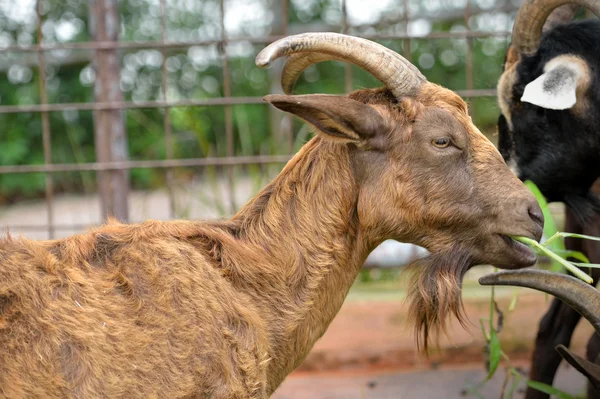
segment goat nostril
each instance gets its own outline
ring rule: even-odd
[[[530,205],[528,209],[528,213],[531,219],[538,224],[543,227],[544,223],[544,217],[541,209],[537,203],[537,202],[534,204]]]

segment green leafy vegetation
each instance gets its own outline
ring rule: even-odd
[[[582,252],[565,250],[564,238],[568,237],[600,241],[600,237],[562,232],[558,231],[545,199],[533,182],[524,182],[532,191],[540,204],[545,218],[544,235],[549,238],[541,244],[531,239],[524,237],[513,237],[513,238],[530,246],[540,255],[549,257],[553,261],[551,270],[557,272],[563,272],[567,270],[580,279],[588,283],[593,283],[592,278],[578,267],[600,267],[600,265],[590,264],[588,259]],[[490,319],[486,320],[480,320],[481,328],[489,349],[487,353],[487,361],[489,373],[485,381],[473,387],[469,387],[470,391],[480,396],[478,389],[486,383],[497,371],[501,358],[505,359],[506,369],[505,387],[512,380],[511,388],[501,398],[512,398],[516,388],[521,381],[525,381],[528,386],[539,391],[555,396],[561,399],[575,399],[574,397],[549,385],[530,380],[511,364],[510,359],[502,350],[498,335],[501,323],[494,325],[496,306],[494,295],[494,287],[491,286]],[[515,309],[517,296],[516,290],[508,310]],[[566,259],[570,257],[577,259],[582,263],[575,263]],[[484,328],[487,321],[489,332]]]

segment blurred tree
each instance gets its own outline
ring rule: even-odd
[[[419,38],[410,40],[411,58],[430,80],[455,90],[466,89],[467,39],[423,39],[429,32],[486,31],[508,31],[517,5],[504,0],[471,1],[471,18],[464,20],[466,0],[428,2],[409,0],[410,23],[405,24],[403,2],[383,0],[374,3],[355,0],[347,0],[349,33],[359,35],[392,35],[406,32]],[[216,43],[221,36],[221,15],[219,1],[166,0],[166,39],[171,42],[201,40],[208,44],[165,51],[169,101],[223,97],[222,57],[227,51],[233,96],[263,96],[271,90],[270,74],[254,66],[254,56],[264,46],[237,39],[223,47]],[[175,107],[170,110],[173,133],[173,151],[175,158],[226,156],[224,111],[222,106]],[[90,50],[53,50],[45,52],[48,96],[51,103],[92,102],[95,74],[90,63],[94,52]],[[53,163],[94,162],[92,111],[66,110],[50,113]],[[41,119],[38,113],[0,114],[0,165],[38,164],[43,162]],[[126,101],[140,102],[162,99],[161,87],[163,54],[159,49],[123,49],[120,82]],[[237,155],[286,154],[291,148],[273,137],[268,105],[234,105],[233,112],[235,151]],[[228,38],[239,39],[279,34],[283,30],[276,0],[226,0],[224,24]],[[37,59],[36,53],[3,51],[0,55],[0,105],[34,104],[39,102]],[[39,0],[43,2],[42,30],[45,44],[89,41],[87,0]],[[165,159],[163,109],[145,109],[130,109],[125,112],[131,159]],[[307,31],[342,31],[341,0],[290,0],[287,10],[287,33],[297,33]],[[160,0],[124,0],[120,2],[121,22],[121,40],[139,42],[161,40]],[[36,42],[35,0],[8,0],[0,0],[0,48],[13,45],[27,46]],[[474,88],[494,88],[501,70],[506,44],[505,36],[472,40]],[[343,93],[344,89],[344,67],[342,63],[331,62],[310,67],[297,84],[297,92]],[[44,189],[44,176],[36,174],[25,177],[21,175],[0,175],[0,202],[41,195]],[[485,131],[492,131],[498,112],[493,98],[470,99],[474,121]],[[95,191],[94,177],[90,172],[58,174],[55,184],[58,191]],[[130,172],[134,188],[151,188],[164,185],[164,172],[135,169]],[[379,86],[374,78],[358,68],[352,67],[353,88]],[[401,53],[405,47],[402,40],[385,40],[379,42]],[[294,131],[298,132],[299,122],[294,121]]]

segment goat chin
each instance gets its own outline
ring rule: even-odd
[[[449,317],[455,316],[464,328],[467,323],[461,295],[461,287],[464,274],[472,265],[472,260],[467,251],[456,248],[447,251],[433,254],[415,261],[407,266],[405,273],[409,274],[407,294],[406,300],[409,307],[409,321],[414,327],[416,335],[417,348],[427,354],[430,338],[435,339],[435,346],[439,348],[439,337],[441,332],[448,337],[447,324]]]

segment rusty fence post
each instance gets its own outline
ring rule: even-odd
[[[344,69],[345,73],[344,78],[344,88],[346,95],[352,92],[353,85],[352,84],[352,65],[348,62],[344,62]],[[343,34],[349,34],[349,25],[347,7],[347,0],[342,0],[341,7],[342,20],[341,23],[341,29]]]
[[[128,157],[128,150],[123,111],[118,109],[94,110],[94,126],[96,158],[97,162],[113,162],[126,161]],[[101,201],[101,210],[103,219],[109,216],[113,216],[122,221],[128,221],[129,170],[109,170],[97,172],[98,189]],[[104,103],[124,101],[123,95],[120,89],[120,61],[118,51],[115,47],[111,49],[96,49],[94,55],[94,68],[96,75],[94,93],[96,102]],[[120,24],[119,23],[118,0],[89,0],[89,11],[90,33],[95,42],[118,42]]]
[[[222,59],[223,83],[223,93],[225,98],[230,98],[232,94],[230,67],[227,50],[228,40],[225,23],[225,0],[220,0],[220,4],[221,18],[220,22],[222,42],[218,45]],[[228,104],[224,105],[225,125],[225,130],[227,149],[227,157],[235,157],[233,113],[232,106]],[[227,175],[227,181],[229,197],[230,213],[234,215],[237,211],[237,207],[235,195],[236,191],[235,184],[235,171],[234,166],[226,167]]]
[[[293,154],[294,135],[291,115],[281,112],[274,107],[268,107],[271,136],[273,142],[271,150],[275,150],[275,154]],[[288,0],[280,0],[272,3],[271,8],[274,17],[271,26],[271,30],[270,34],[274,36],[286,36],[288,32],[288,11],[289,7]],[[283,63],[276,63],[267,70],[270,86],[270,93],[277,94],[283,93],[281,86],[281,78],[283,67]],[[285,151],[278,151],[279,148],[285,149]]]
[[[55,222],[53,176],[49,173],[45,173],[45,195],[47,215],[48,238],[53,239],[55,235],[55,231],[54,220]],[[52,153],[51,136],[50,117],[49,112],[41,112],[44,161],[44,165],[52,164]],[[46,68],[45,53],[41,50],[38,54],[39,84],[40,101],[42,105],[48,105],[48,98],[46,84]],[[41,46],[43,41],[43,29],[42,2],[39,0],[36,3],[37,29],[37,44]]]

